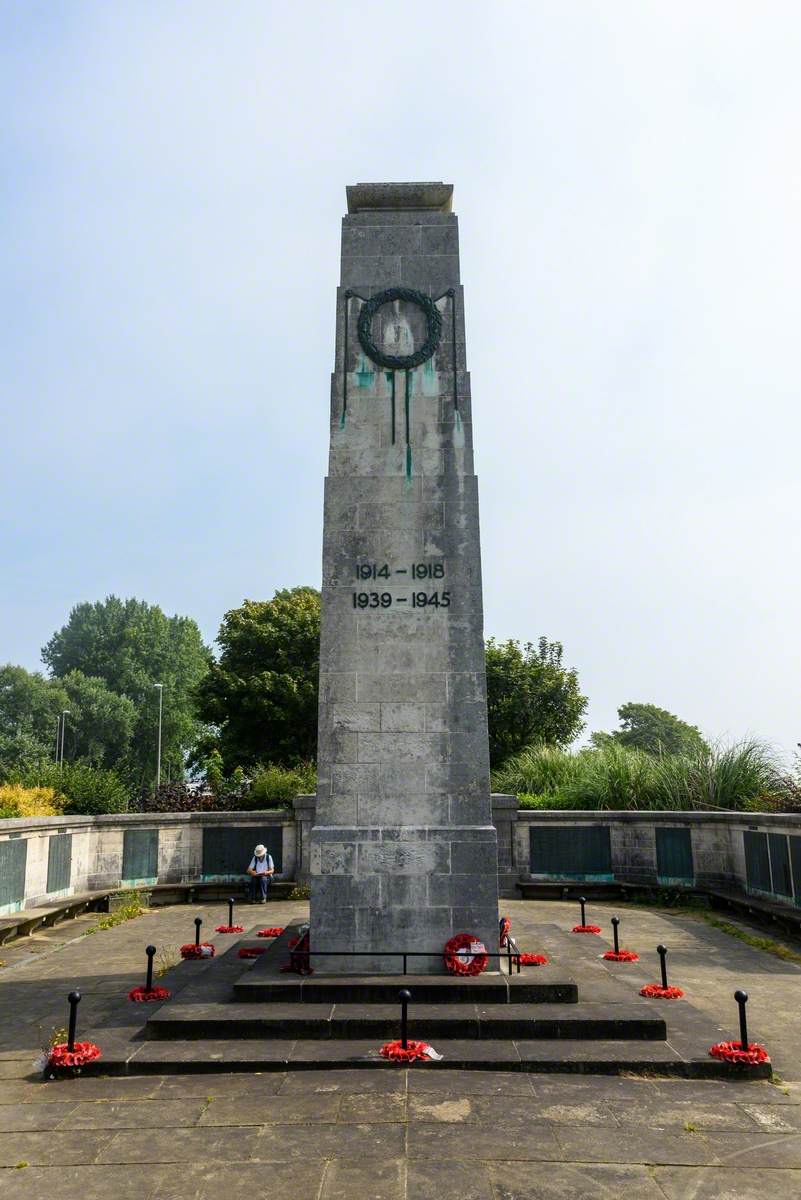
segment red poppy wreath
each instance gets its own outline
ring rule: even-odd
[[[263,946],[255,946],[253,947],[243,947],[238,950],[238,957],[241,959],[251,959],[259,957],[261,954],[265,953],[268,948]]]
[[[240,925],[222,925],[215,927],[215,932],[223,934],[236,934],[244,932],[244,926]]]
[[[709,1055],[718,1059],[732,1063],[741,1063],[751,1065],[756,1065],[770,1061],[769,1056],[764,1046],[756,1043],[749,1043],[747,1049],[743,1049],[740,1042],[729,1041],[731,1042],[722,1042],[714,1045],[708,1050]]]
[[[47,1062],[48,1068],[78,1068],[101,1057],[100,1047],[91,1042],[75,1042],[71,1051],[68,1047],[68,1043],[60,1043],[53,1046],[50,1050]]]
[[[461,976],[476,976],[483,972],[488,962],[488,956],[485,945],[472,934],[460,933],[451,938],[444,947],[444,964],[449,974]]]
[[[618,950],[610,950],[604,953],[601,957],[606,961],[621,962],[634,962],[638,961],[639,957],[635,952],[624,949]]]
[[[601,934],[601,927],[589,924],[590,925],[577,925],[572,928],[572,933],[583,934]]]
[[[164,987],[156,986],[149,988],[142,986],[138,986],[129,991],[127,998],[131,1001],[140,1003],[145,1002],[156,1002],[169,1000],[172,994],[170,990]]]
[[[215,956],[215,948],[213,944],[206,942],[198,944],[190,943],[180,946],[180,952],[181,958],[185,960],[193,960],[211,958]]]
[[[270,927],[259,930],[256,936],[260,938],[275,938],[284,933],[284,927],[279,927]]]
[[[400,1040],[391,1041],[380,1046],[379,1054],[383,1057],[397,1062],[406,1063],[430,1058],[431,1046],[427,1043],[408,1039],[405,1050]]]
[[[549,961],[546,956],[532,953],[526,953],[524,952],[519,955],[520,964],[524,966],[535,966],[546,965]]]
[[[646,985],[640,989],[640,995],[647,998],[657,998],[673,1000],[683,998],[684,993],[681,988],[670,986],[663,987],[661,984],[652,983]]]

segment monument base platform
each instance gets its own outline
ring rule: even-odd
[[[410,993],[408,1037],[431,1042],[443,1059],[414,1065],[417,1070],[459,1069],[586,1074],[644,1073],[695,1078],[769,1079],[770,1063],[748,1068],[710,1058],[708,1047],[731,1036],[685,1002],[656,1002],[639,998],[636,966],[625,973],[600,961],[594,947],[552,926],[543,926],[538,946],[551,960],[550,965],[524,969],[521,975],[483,975],[473,979],[421,976],[319,978],[283,974],[279,968],[288,961],[291,926],[252,963],[238,957],[239,948],[265,945],[255,938],[256,927],[213,960],[181,963],[163,981],[174,993],[172,1000],[147,1011],[122,1000],[116,1024],[86,1034],[100,1045],[104,1056],[82,1073],[119,1075],[362,1068],[399,1069],[378,1054],[382,1043],[400,1036],[399,988],[407,987]],[[580,999],[581,991],[593,997],[588,1003]]]

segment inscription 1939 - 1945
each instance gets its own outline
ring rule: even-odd
[[[409,596],[398,596],[388,592],[352,591],[352,608],[361,610],[385,609],[398,605],[406,605],[416,609],[449,608],[451,603],[451,594],[449,590],[429,592],[420,590],[412,592]],[[445,563],[441,562],[413,562],[410,566],[394,568],[387,563],[357,563],[355,567],[356,578],[360,581],[387,579],[397,576],[404,576],[413,580],[440,580],[445,578]]]

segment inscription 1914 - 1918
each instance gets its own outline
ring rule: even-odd
[[[429,608],[449,608],[451,603],[451,593],[447,590],[431,592],[421,591],[412,592],[410,596],[395,596],[388,592],[376,592],[356,591],[352,593],[353,608],[362,610],[375,609],[385,609],[402,604],[418,609]],[[445,564],[441,562],[413,562],[410,567],[394,568],[387,563],[357,563],[355,570],[357,580],[389,579],[394,575],[403,575],[415,580],[445,579]]]

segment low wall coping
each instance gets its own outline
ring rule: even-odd
[[[142,827],[194,825],[211,826],[225,824],[251,825],[255,824],[281,825],[294,823],[294,815],[291,810],[275,809],[253,811],[133,813],[107,814],[88,816],[61,816],[26,818],[9,818],[0,820],[0,834],[35,833],[53,829],[84,829],[118,827]]]
[[[801,813],[748,813],[728,811],[610,810],[549,810],[517,809],[517,818],[522,823],[602,824],[617,823],[669,824],[673,825],[714,823],[743,826],[756,829],[761,826],[795,826],[801,828]]]

